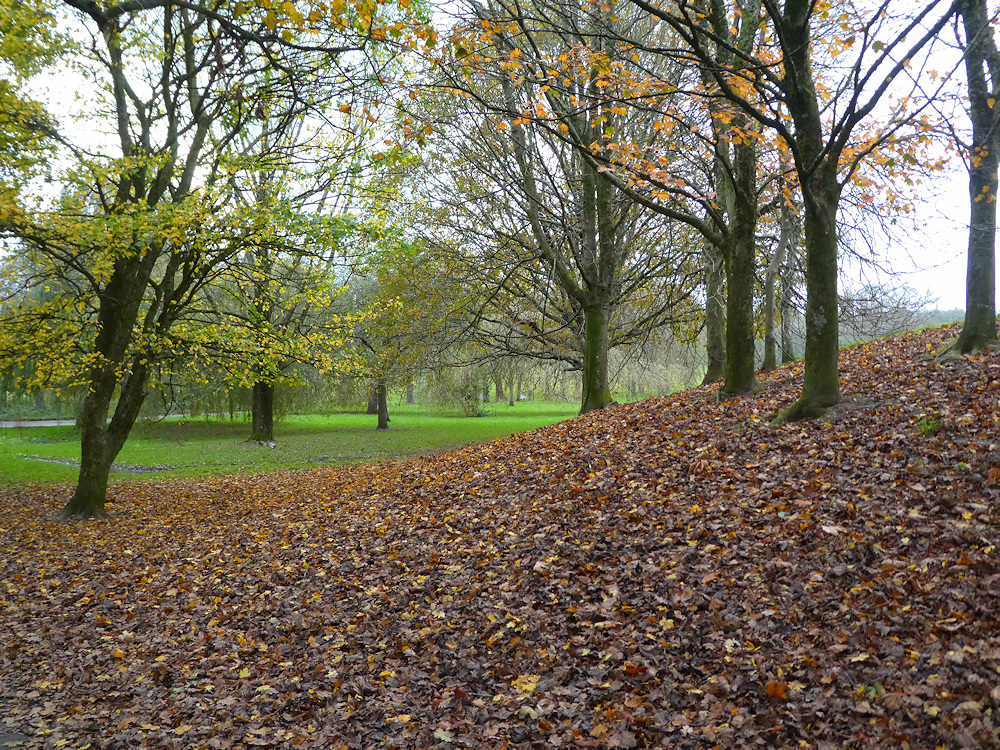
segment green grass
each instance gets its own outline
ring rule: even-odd
[[[553,402],[521,402],[511,407],[505,404],[486,404],[487,416],[471,418],[423,411],[418,407],[400,405],[391,409],[390,431],[375,431],[375,417],[366,414],[306,415],[286,417],[275,425],[275,447],[248,442],[249,426],[246,422],[198,418],[137,423],[116,463],[133,469],[114,469],[112,479],[144,477],[185,477],[254,472],[329,464],[363,463],[414,456],[448,450],[552,424],[575,416],[579,408],[572,404]],[[80,461],[79,433],[72,427],[17,427],[0,430],[0,485],[16,483],[42,484],[76,481],[79,466],[38,460]]]

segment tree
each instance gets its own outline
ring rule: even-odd
[[[22,212],[8,224],[25,250],[47,274],[58,277],[70,270],[81,278],[85,296],[82,322],[49,317],[51,339],[73,340],[87,369],[87,388],[81,418],[81,469],[75,493],[61,513],[65,517],[103,516],[110,468],[139,414],[154,365],[182,351],[200,328],[192,316],[206,289],[247,245],[253,245],[268,228],[266,220],[233,206],[220,178],[228,146],[265,100],[293,116],[309,103],[299,100],[293,76],[273,77],[262,91],[262,66],[295,72],[302,46],[283,41],[293,34],[272,11],[262,18],[237,20],[228,5],[209,9],[191,5],[99,4],[82,0],[63,0],[94,40],[85,61],[93,75],[103,78],[108,109],[97,114],[113,129],[118,154],[94,155],[67,144],[76,161],[61,202],[39,215]],[[362,42],[337,44],[332,36],[317,41],[330,61],[349,48],[361,48]],[[22,308],[11,322],[28,325],[46,312]],[[21,328],[26,343],[32,329]]]
[[[468,303],[463,290],[454,286],[447,259],[441,258],[412,231],[413,221],[409,209],[399,204],[392,206],[385,199],[387,193],[396,193],[403,169],[383,176],[383,191],[368,194],[366,211],[370,221],[358,225],[354,238],[355,252],[355,275],[348,286],[349,311],[354,321],[350,336],[354,343],[347,355],[346,371],[369,382],[369,413],[377,414],[377,430],[389,429],[387,397],[389,385],[406,386],[420,371],[428,368],[444,350],[460,339],[455,323],[466,318],[464,309]]]
[[[1000,108],[995,106],[1000,94],[1000,54],[992,30],[996,19],[989,16],[985,0],[957,0],[956,4],[964,32],[964,59],[968,90],[968,110],[972,125],[972,140],[964,149],[969,176],[970,215],[967,262],[966,311],[962,331],[954,347],[960,353],[971,353],[996,344],[997,340],[995,285],[995,260],[998,171],[1000,167]]]
[[[657,117],[626,108],[603,92],[609,81],[607,67],[574,64],[585,45],[600,47],[606,62],[628,52],[604,44],[608,27],[633,23],[604,12],[577,13],[575,9],[541,2],[530,7],[494,1],[487,6],[470,2],[471,18],[455,28],[451,41],[457,59],[441,64],[445,87],[462,95],[453,101],[455,116],[446,130],[444,168],[454,172],[444,189],[460,197],[453,200],[453,241],[479,273],[486,305],[481,316],[483,334],[511,354],[563,361],[582,372],[581,414],[611,404],[608,350],[664,325],[678,324],[691,316],[691,259],[695,254],[688,233],[651,213],[628,196],[599,163],[587,158],[581,144],[612,137],[658,152],[674,152],[681,144],[653,126]]]
[[[207,337],[192,353],[209,368],[221,367],[228,385],[247,388],[250,394],[251,440],[269,442],[274,439],[274,390],[279,384],[294,385],[306,364],[322,374],[336,369],[338,353],[345,345],[351,320],[331,312],[343,289],[343,280],[338,278],[335,253],[342,249],[341,239],[349,230],[349,219],[302,212],[286,199],[252,200],[243,209],[269,221],[268,230],[245,246],[219,280],[212,293],[211,316],[222,335]]]
[[[239,204],[275,219],[269,242],[246,249],[231,287],[246,322],[252,320],[259,336],[230,362],[243,367],[230,368],[232,381],[248,386],[251,393],[251,440],[273,441],[274,388],[294,363],[309,362],[325,372],[333,366],[333,351],[343,344],[352,322],[324,314],[346,279],[347,258],[343,240],[358,222],[351,212],[357,197],[385,178],[387,159],[380,159],[374,142],[384,140],[371,126],[384,118],[384,77],[399,66],[394,50],[381,44],[370,50],[378,66],[377,74],[366,71],[364,58],[356,71],[345,67],[333,79],[323,71],[325,55],[313,51],[294,71],[298,100],[309,105],[298,112],[272,107],[266,87],[286,74],[280,69],[263,69],[263,98],[252,121],[234,136],[234,158],[243,168],[230,171],[229,183]]]

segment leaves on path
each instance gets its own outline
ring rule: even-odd
[[[922,357],[955,331],[937,329],[844,350],[842,380],[844,404],[824,422],[767,427],[768,416],[795,397],[801,365],[764,377],[760,394],[717,404],[710,388],[612,409],[489,444],[408,462],[223,479],[120,484],[114,490],[115,521],[72,524],[43,520],[65,500],[52,491],[7,492],[0,515],[0,731],[31,733],[36,747],[402,747],[902,747],[980,747],[997,741],[1000,665],[997,508],[1000,470],[1000,354],[938,364]]]

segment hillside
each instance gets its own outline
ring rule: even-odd
[[[37,489],[0,498],[0,731],[30,734],[29,747],[443,747],[671,747],[954,748],[998,746],[1000,695],[1000,353],[938,365],[924,357],[957,332],[946,327],[844,349],[842,360],[843,405],[825,422],[768,427],[768,415],[795,398],[801,363],[762,377],[759,395],[718,404],[710,387],[613,409],[474,448],[407,462],[223,479],[118,485],[111,522],[74,524],[45,521],[66,499]]]

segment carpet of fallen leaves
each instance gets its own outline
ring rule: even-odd
[[[939,328],[851,348],[842,355],[843,405],[823,421],[768,427],[768,416],[797,395],[801,364],[764,376],[755,396],[717,404],[712,387],[626,406],[457,452],[398,463],[194,481],[130,482],[114,488],[113,521],[77,524],[44,520],[66,500],[59,492],[26,489],[0,497],[0,732],[25,734],[24,746],[54,748],[674,747],[957,748],[1000,745],[1000,352],[938,364],[925,356],[957,331]]]

